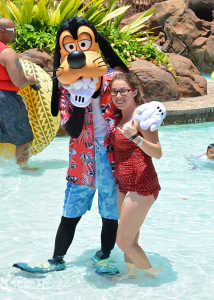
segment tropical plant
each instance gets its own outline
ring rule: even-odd
[[[81,0],[6,0],[6,5],[4,0],[0,0],[0,16],[11,18],[16,23],[18,34],[18,41],[12,45],[17,51],[22,52],[27,49],[34,48],[38,48],[52,53],[55,46],[56,31],[60,23],[66,19],[75,15],[87,18],[104,34],[120,57],[127,63],[135,59],[142,56],[143,50],[142,42],[150,41],[154,39],[152,33],[147,30],[145,23],[152,15],[156,9],[152,8],[142,13],[133,21],[127,25],[121,28],[120,24],[127,10],[131,6],[125,5],[118,8],[118,0],[109,0],[105,8],[104,0],[89,0],[87,1]]]
[[[101,31],[102,31],[104,35],[109,41],[114,49],[119,55],[127,65],[128,63],[136,59],[136,57],[141,57],[143,50],[143,43],[150,41],[154,39],[153,33],[148,30],[145,23],[153,14],[156,8],[152,8],[142,13],[134,20],[128,24],[122,27],[120,26],[124,13],[117,17],[116,18],[107,20],[107,18],[105,18],[101,25],[103,24]],[[114,9],[114,3],[113,6]]]
[[[144,58],[153,62],[157,65],[158,65],[162,63],[167,64],[168,62],[168,58],[166,54],[158,49],[151,40],[149,42],[143,45],[142,50],[142,54]]]
[[[27,24],[23,24],[25,25],[21,25],[17,26],[18,37],[17,41],[12,44],[11,46],[18,52],[22,52],[28,49],[37,48],[45,51],[50,53],[54,50],[56,42],[56,37],[57,27],[49,26],[44,26],[40,29],[35,29],[35,27],[31,25]]]
[[[171,72],[173,76],[177,77],[175,67],[170,63],[168,54],[165,53],[161,51],[155,46],[153,41],[149,41],[149,42],[142,46],[142,58],[151,61],[158,66],[163,65]]]
[[[120,15],[127,10],[129,6],[124,6],[118,9],[116,7],[113,11],[112,8],[118,0],[111,0],[111,5],[106,8],[104,4],[104,0],[90,0],[86,2],[86,4],[84,0],[63,0],[59,1],[47,0],[18,0],[14,1],[10,0],[0,0],[0,16],[4,17],[8,17],[12,19],[17,25],[29,24],[35,26],[47,25],[58,26],[65,20],[73,16],[81,16],[87,18],[94,23],[95,26],[102,23],[104,17],[108,19],[114,18]]]
[[[104,4],[104,0],[89,0],[86,4],[84,0],[63,0],[59,1],[47,0],[6,0],[6,6],[5,4],[5,0],[0,0],[0,16],[12,19],[16,23],[19,39],[18,43],[14,43],[12,46],[18,51],[23,51],[30,48],[35,48],[44,49],[48,51],[52,51],[54,47],[56,30],[61,22],[70,17],[77,15],[87,18],[93,22],[96,27],[98,24],[102,23],[104,16],[109,19],[117,17],[127,10],[128,6],[117,9],[115,4],[118,0],[111,0],[111,6],[105,8]],[[113,5],[115,8],[113,11]]]

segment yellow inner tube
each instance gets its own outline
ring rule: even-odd
[[[30,144],[29,156],[35,155],[40,152],[47,147],[56,135],[60,125],[60,116],[54,117],[51,114],[51,104],[52,82],[51,78],[48,73],[44,71],[41,67],[27,60],[20,59],[23,69],[25,73],[32,74],[36,78],[39,83],[41,87],[39,91],[36,91],[29,86],[19,90],[18,92],[24,99],[26,103],[28,112],[29,119],[32,129],[34,137],[33,141]],[[6,159],[10,159],[15,157],[15,146],[11,144],[5,143],[0,143],[0,156]]]

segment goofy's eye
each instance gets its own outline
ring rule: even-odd
[[[82,41],[78,42],[78,44],[81,50],[84,51],[88,50],[91,46],[91,40],[84,39],[86,40],[80,40]]]
[[[64,44],[64,47],[67,52],[71,52],[76,50],[76,46],[75,43],[70,43],[72,42]]]

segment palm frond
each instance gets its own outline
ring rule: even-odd
[[[56,9],[51,11],[49,14],[49,24],[52,26],[58,26],[61,22],[61,17],[60,6],[60,2]]]
[[[83,4],[84,0],[62,0],[61,2],[60,9],[61,17],[60,15],[61,22],[69,18],[77,15],[78,9],[82,4]]]
[[[8,0],[7,3],[7,7],[9,11],[16,23],[20,23],[21,19],[21,12],[20,10],[12,1]]]
[[[31,24],[32,20],[32,12],[34,4],[34,0],[25,0],[22,2],[21,11],[21,22],[25,24]]]
[[[130,6],[124,6],[122,7],[121,7],[107,14],[98,25],[99,26],[103,24],[112,19],[116,18],[122,14],[124,14]]]
[[[5,1],[4,0],[0,0],[0,17],[11,18],[11,16],[10,12],[7,7],[7,5],[5,5]]]
[[[120,32],[132,34],[138,31],[144,27],[146,26],[145,23],[148,19],[152,16],[156,9],[154,8],[152,8],[144,12],[139,16],[132,22],[127,25],[124,26],[120,31]]]

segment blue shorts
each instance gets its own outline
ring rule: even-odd
[[[111,167],[107,155],[106,150],[104,146],[103,141],[95,141],[95,171],[94,180],[95,186],[94,188],[69,182],[67,183],[67,187],[65,191],[65,194],[63,210],[63,216],[69,218],[73,218],[81,216],[91,209],[92,203],[96,190],[98,190],[98,204],[100,216],[104,218],[118,220],[118,213],[116,201],[116,197],[117,187],[114,183],[114,179],[112,173]]]

